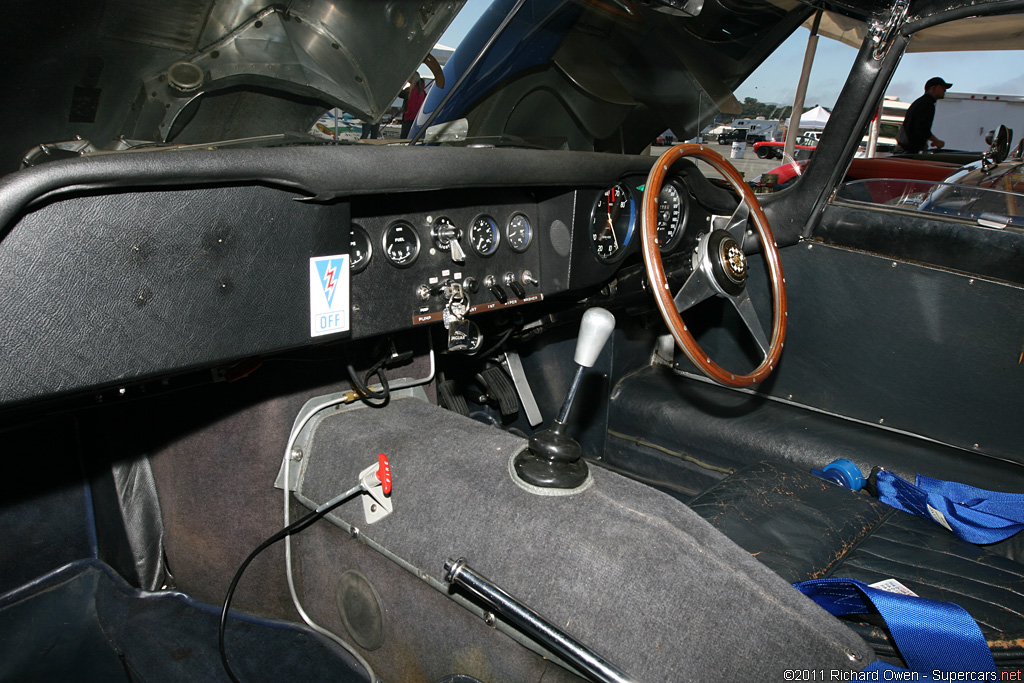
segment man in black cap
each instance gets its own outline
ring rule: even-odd
[[[899,148],[896,152],[919,153],[927,151],[929,140],[936,149],[941,149],[945,143],[932,134],[931,129],[937,100],[943,99],[946,92],[953,85],[936,76],[928,80],[925,85],[925,93],[911,104],[907,111],[902,125],[896,136]]]

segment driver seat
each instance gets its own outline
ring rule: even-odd
[[[709,488],[690,503],[692,509],[753,556],[790,582],[829,577],[854,578],[869,584],[894,578],[919,596],[959,604],[978,622],[999,668],[1012,668],[1024,665],[1024,565],[987,548],[967,543],[938,525],[880,503],[865,492],[857,492],[826,481],[788,464],[761,462],[743,468]],[[867,641],[880,657],[893,658],[899,655],[878,615],[860,615],[846,618],[849,626]]]

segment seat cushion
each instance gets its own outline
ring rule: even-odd
[[[855,578],[869,584],[892,578],[922,597],[959,604],[977,620],[1000,665],[1024,659],[1024,565],[979,546],[962,541],[938,525],[884,505],[865,492],[854,492],[788,465],[763,462],[745,468],[719,482],[690,503],[691,508],[743,548],[790,582],[827,577]],[[850,623],[882,656],[896,652],[885,631],[871,615]]]

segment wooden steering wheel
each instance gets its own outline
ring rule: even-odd
[[[702,373],[723,385],[743,387],[762,381],[774,370],[783,347],[786,329],[787,305],[784,280],[777,247],[765,215],[752,190],[729,162],[711,148],[697,144],[679,144],[668,149],[658,160],[648,175],[644,193],[642,217],[642,249],[647,275],[660,312],[677,344]],[[677,160],[685,156],[703,160],[722,174],[742,198],[725,228],[715,228],[699,237],[693,260],[693,272],[677,294],[671,294],[662,262],[657,231],[659,197],[668,171]],[[734,306],[754,338],[764,357],[761,363],[749,374],[730,372],[711,360],[694,339],[679,314],[713,295],[726,298]],[[762,254],[767,264],[772,293],[773,311],[771,341],[767,339],[746,288],[748,269],[747,259],[741,247],[749,216],[752,220],[760,238]]]

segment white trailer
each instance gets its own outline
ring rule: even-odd
[[[985,151],[989,146],[984,138],[1002,123],[1014,131],[1014,145],[1024,133],[1024,96],[993,94],[947,92],[942,100],[938,101],[932,131],[934,135],[945,142],[945,150]]]

